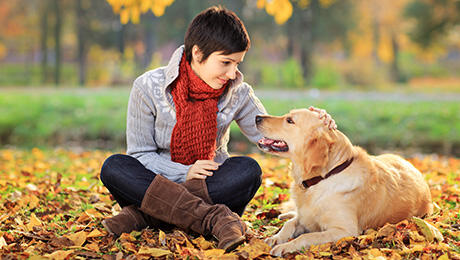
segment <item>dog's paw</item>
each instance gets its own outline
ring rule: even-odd
[[[279,257],[282,257],[284,254],[297,251],[295,247],[294,249],[290,243],[284,243],[286,244],[281,244],[274,247],[272,249],[270,252],[271,255]]]
[[[265,239],[265,243],[269,245],[271,247],[272,247],[277,244],[279,243],[279,239],[278,236],[275,235],[275,236],[270,237]]]
[[[278,217],[278,219],[283,220],[287,220],[297,217],[297,213],[295,211],[291,211],[289,212],[280,214]]]

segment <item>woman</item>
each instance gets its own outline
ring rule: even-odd
[[[165,222],[202,234],[211,234],[218,239],[218,247],[230,251],[243,242],[246,228],[240,218],[246,206],[253,197],[261,184],[261,170],[257,162],[248,156],[229,157],[227,150],[230,124],[234,119],[250,141],[256,142],[262,137],[255,127],[255,115],[267,113],[250,86],[242,81],[242,73],[237,69],[250,46],[249,36],[241,20],[231,11],[218,7],[212,7],[199,13],[190,24],[185,36],[185,45],[175,51],[168,65],[145,73],[135,80],[129,99],[127,121],[127,155],[113,155],[106,160],[101,170],[101,180],[122,208],[121,214],[103,221],[104,227],[111,233],[117,235]],[[333,120],[326,116],[324,121],[333,127]]]

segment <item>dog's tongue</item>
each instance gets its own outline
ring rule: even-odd
[[[265,138],[267,137],[264,137],[257,142],[263,145],[272,145],[275,141],[276,140]]]

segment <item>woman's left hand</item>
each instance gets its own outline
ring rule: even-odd
[[[319,114],[319,118],[322,119],[323,119],[324,124],[331,130],[336,130],[337,128],[337,126],[334,119],[326,112],[326,110],[313,107],[314,106],[310,106],[309,109],[311,111],[316,112]]]

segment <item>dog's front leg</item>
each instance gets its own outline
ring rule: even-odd
[[[337,227],[339,228],[332,228],[322,232],[316,232],[303,234],[289,242],[283,244],[279,244],[272,249],[270,253],[273,255],[281,257],[284,254],[301,250],[315,244],[321,244],[336,241],[344,237],[350,236],[354,236],[358,235],[357,228],[355,233],[352,229],[348,230],[343,228]]]
[[[303,229],[304,228],[299,225],[298,217],[294,217],[285,223],[279,232],[275,235],[271,237],[266,239],[265,241],[269,246],[273,246],[277,244],[281,244],[284,243],[294,236],[294,234],[298,233],[299,229]]]

